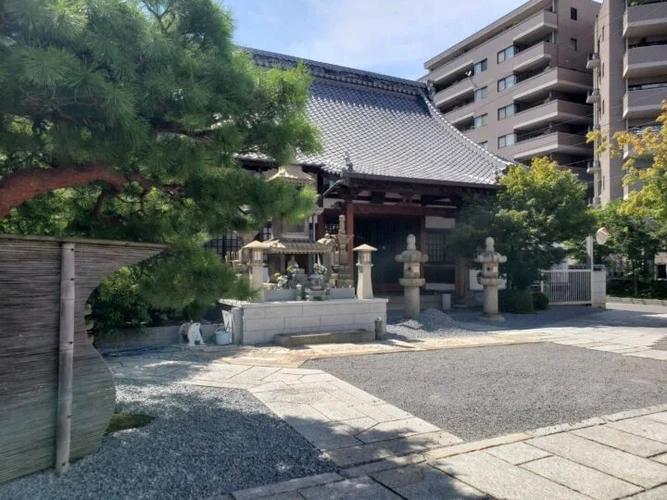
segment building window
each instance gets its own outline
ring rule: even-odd
[[[444,231],[430,230],[426,230],[426,246],[429,264],[441,264],[448,263],[446,252],[446,240]]]
[[[516,76],[512,74],[502,79],[497,82],[497,89],[499,92],[511,87],[515,85],[516,81]]]
[[[570,49],[574,51],[577,51],[578,49],[578,43],[576,38],[570,38]]]
[[[571,7],[570,12],[570,16],[572,20],[577,20],[578,15],[577,8]]]
[[[511,133],[503,136],[498,137],[498,148],[502,148],[514,145],[516,140],[515,134]]]
[[[601,101],[601,110],[603,116],[605,113],[605,101],[603,98]]]
[[[497,62],[500,63],[511,58],[519,52],[515,46],[511,46],[502,50],[497,53]]]
[[[483,141],[478,144],[482,149],[487,150],[488,150],[488,141]]]
[[[483,114],[474,118],[474,128],[476,129],[481,127],[487,124],[487,120],[488,116],[487,114]]]
[[[474,64],[473,73],[474,75],[478,74],[487,70],[487,59],[478,62]]]
[[[485,86],[474,91],[474,101],[479,101],[485,99],[487,95],[487,90],[489,89]]]
[[[508,105],[498,109],[498,120],[502,120],[506,118],[510,117],[514,115],[516,109],[515,104],[512,104]]]

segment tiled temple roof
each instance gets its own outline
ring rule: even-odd
[[[331,174],[353,177],[366,177],[461,185],[491,186],[497,184],[498,175],[507,167],[508,162],[488,152],[470,140],[444,119],[432,102],[427,84],[324,63],[300,59],[290,56],[251,49],[244,49],[250,52],[256,64],[265,67],[295,67],[301,60],[313,77],[307,109],[308,116],[320,130],[322,149],[319,153],[309,155],[297,154],[297,163],[318,167]]]

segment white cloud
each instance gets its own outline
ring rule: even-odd
[[[423,62],[522,3],[521,0],[306,0],[311,10],[309,35],[309,41],[291,45],[289,53],[302,57],[358,68],[378,69],[394,66],[403,66],[407,77],[418,77],[425,72],[421,69]]]

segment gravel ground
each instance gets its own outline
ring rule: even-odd
[[[498,331],[542,328],[570,321],[580,321],[585,318],[603,318],[606,314],[603,310],[582,306],[559,306],[532,314],[503,314],[506,321],[502,323],[488,323],[479,320],[482,310],[450,310],[446,313],[437,309],[424,309],[415,319],[406,319],[395,313],[389,314],[385,338],[392,338],[402,340],[411,340],[430,337],[448,337],[497,333]]]
[[[98,453],[73,463],[68,475],[59,478],[51,471],[35,474],[0,486],[0,499],[12,500],[113,499],[201,499],[209,496],[335,470],[311,445],[247,391],[232,389],[217,389],[171,384],[159,385],[135,381],[117,381],[118,408],[124,411],[151,415],[158,418],[145,427],[123,431],[105,437]]]
[[[387,324],[385,338],[391,338],[403,340],[412,340],[421,338],[434,337],[460,336],[473,334],[478,335],[481,333],[499,329],[494,325],[486,324],[479,322],[472,323],[472,322],[465,323],[454,320],[451,316],[439,310],[433,308],[424,310],[414,319],[404,319],[392,324]]]
[[[578,421],[593,417],[667,402],[667,373],[664,362],[551,344],[529,344],[510,346],[457,349],[423,352],[386,354],[381,356],[354,356],[308,361],[304,367],[324,370],[382,399],[466,440],[475,440],[562,423]]]

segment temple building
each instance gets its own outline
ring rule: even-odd
[[[469,290],[468,256],[452,255],[446,251],[447,234],[455,226],[457,214],[466,195],[476,192],[492,195],[498,188],[498,178],[510,163],[479,146],[446,121],[433,103],[433,89],[427,84],[304,59],[304,64],[313,78],[306,111],[321,133],[322,150],[314,155],[297,155],[293,165],[282,166],[252,155],[239,158],[246,168],[263,171],[267,179],[314,185],[319,193],[319,211],[305,223],[304,232],[313,242],[338,232],[339,216],[345,216],[347,234],[353,236],[347,246],[348,261],[352,263],[352,247],[366,244],[378,249],[373,258],[373,284],[376,295],[403,291],[398,282],[403,268],[393,258],[404,249],[407,235],[414,234],[417,238],[417,247],[430,257],[421,272],[426,281],[425,290],[449,291],[461,301]],[[275,221],[258,235],[229,236],[211,243],[222,254],[237,251],[252,239],[273,240],[289,245],[295,229]],[[301,60],[295,57],[247,48],[258,66],[294,68]]]

